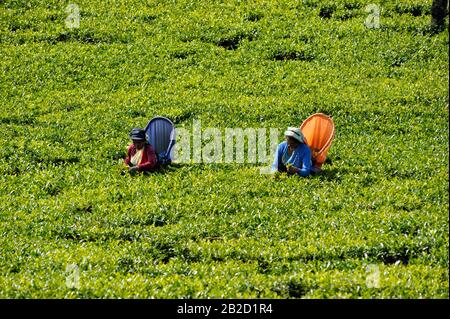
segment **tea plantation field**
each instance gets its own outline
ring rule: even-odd
[[[0,6],[0,298],[449,298],[449,193],[448,32],[432,33],[429,27],[431,0],[368,1],[362,0],[252,0],[101,1],[2,0]],[[260,173],[261,163],[178,163],[156,174],[131,176],[125,172],[121,160],[125,155],[130,129],[145,126],[154,115],[168,116],[178,127],[191,128],[194,120],[201,121],[202,128],[279,128],[279,141],[286,126],[299,126],[305,118],[320,111],[333,117],[337,132],[322,174],[304,178],[282,176],[279,180]],[[370,3],[379,8],[379,24],[365,12]]]

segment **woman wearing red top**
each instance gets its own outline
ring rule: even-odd
[[[130,133],[130,137],[134,144],[129,145],[127,153],[128,155],[125,160],[125,164],[129,166],[129,171],[130,173],[147,171],[151,171],[157,167],[157,159],[155,151],[152,146],[148,143],[146,139],[145,132],[143,129],[134,128]]]

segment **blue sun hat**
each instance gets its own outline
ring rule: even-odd
[[[300,128],[294,127],[288,127],[288,128],[284,133],[285,136],[289,136],[292,137],[301,143],[305,143],[305,139],[303,134]]]
[[[146,135],[144,130],[140,128],[133,128],[129,135],[131,140],[141,141],[145,141],[146,139]]]

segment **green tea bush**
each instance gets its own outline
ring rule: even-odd
[[[66,27],[68,1],[1,1],[0,6],[0,103],[0,298],[448,298],[448,33],[429,33],[431,1],[379,1],[380,27],[367,28],[366,2],[352,0],[332,1],[175,1],[76,1],[80,11],[80,28]],[[233,128],[279,128],[298,126],[311,114],[320,111],[333,117],[337,132],[322,174],[305,178],[281,176],[278,180],[260,173],[261,163],[178,163],[150,175],[129,176],[122,168],[131,127],[144,127],[154,115],[168,116],[179,128],[192,129],[194,119],[201,121],[202,127]]]

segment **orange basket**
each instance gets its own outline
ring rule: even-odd
[[[317,113],[310,116],[301,124],[300,128],[306,140],[305,142],[309,147],[311,149],[313,166],[316,168],[320,169],[325,160],[335,134],[335,126],[333,120],[328,116],[322,113]]]

